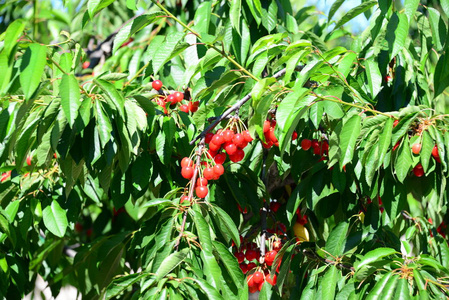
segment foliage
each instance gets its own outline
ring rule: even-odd
[[[448,97],[448,30],[449,0],[436,4],[405,0],[403,8],[394,1],[365,1],[345,13],[338,13],[343,1],[334,1],[327,19],[318,18],[314,7],[297,7],[289,1],[152,1],[65,1],[62,9],[53,8],[53,2],[16,0],[0,5],[1,32],[0,37],[0,171],[2,175],[0,189],[0,298],[17,299],[32,291],[37,273],[45,279],[56,296],[63,285],[74,285],[85,299],[247,299],[249,294],[259,293],[259,299],[332,299],[423,298],[440,299],[448,297],[449,250],[446,238],[449,148]],[[207,133],[221,134],[216,128],[252,136],[238,148],[243,157],[230,156],[224,163],[224,173],[208,183],[207,196],[195,186],[197,178],[206,176],[206,168],[219,165]],[[356,37],[347,30],[347,23],[361,13],[370,18],[370,26]],[[255,284],[259,271],[276,275],[276,282]],[[174,90],[184,93],[179,104],[165,102]],[[191,157],[191,172],[181,168],[182,158]],[[163,88],[152,84],[161,79]]]

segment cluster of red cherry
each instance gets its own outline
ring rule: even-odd
[[[233,118],[224,129],[220,129],[215,133],[207,133],[205,137],[205,142],[210,147],[208,152],[214,159],[217,164],[221,164],[225,162],[227,154],[232,162],[239,162],[244,159],[245,154],[243,150],[253,139],[248,130],[243,130],[243,125],[238,118]]]
[[[267,282],[272,285],[275,285],[277,280],[277,274],[269,274],[269,269],[273,264],[278,252],[283,245],[279,239],[274,240],[271,244],[272,250],[266,253],[264,259],[264,263],[258,265],[260,257],[259,247],[253,241],[245,244],[243,243],[243,239],[241,236],[242,247],[235,250],[234,254],[238,261],[241,269],[244,274],[248,274],[247,281],[250,293],[253,293],[262,289],[264,282]],[[276,271],[279,272],[279,264]]]
[[[173,108],[175,107],[177,103],[181,103],[184,99],[184,93],[176,91],[167,96],[164,94],[159,95],[156,99],[156,103],[163,108],[165,114],[168,114],[167,106]],[[187,104],[181,104],[179,108],[182,111],[186,113],[192,112],[193,113],[197,111],[199,106],[199,101],[193,102],[189,100]],[[163,83],[159,80],[152,81],[152,86],[156,91],[160,91],[163,87]]]
[[[312,148],[315,155],[325,156],[328,155],[329,145],[329,144],[327,140],[318,141],[317,139],[309,140],[311,139],[303,139],[301,142],[301,148],[306,151]]]
[[[224,174],[224,169],[223,165],[215,162],[205,150],[201,155],[206,155],[206,160],[202,161],[200,165],[199,171],[199,175],[194,187],[197,197],[201,198],[205,198],[208,193],[208,189],[207,185],[209,180],[218,180],[220,176]],[[181,161],[181,175],[186,179],[192,179],[195,171],[196,166],[193,161],[190,157],[184,157]],[[185,193],[181,198],[181,203],[189,199]]]

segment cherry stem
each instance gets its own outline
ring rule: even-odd
[[[194,171],[193,175],[190,181],[190,186],[187,201],[192,202],[195,183],[197,179],[201,165],[201,157],[205,143],[205,138],[203,137],[198,146],[197,152],[195,153],[196,157],[196,159]],[[176,251],[178,251],[179,246],[182,236],[184,232],[186,222],[188,211],[189,210],[185,210],[183,216],[182,224],[181,225],[181,229],[177,240],[175,246]]]

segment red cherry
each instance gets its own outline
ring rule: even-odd
[[[224,143],[224,139],[222,135],[218,133],[216,133],[212,139],[211,143],[213,142],[214,144],[219,145],[223,144]]]
[[[301,148],[306,151],[310,149],[312,145],[312,141],[308,139],[303,139],[301,142]]]
[[[432,155],[435,159],[440,158],[438,150],[438,146],[436,144],[432,150]]]
[[[214,158],[217,154],[217,151],[213,151],[210,149],[209,148],[208,152],[210,156]]]
[[[249,288],[256,287],[256,284],[254,282],[253,277],[252,275],[248,276],[247,281],[247,283]]]
[[[213,151],[218,151],[221,147],[221,145],[216,145],[218,144],[214,143],[213,138],[212,140],[209,144],[209,149]]]
[[[235,145],[240,148],[244,148],[244,145],[245,147],[247,143],[243,135],[239,133],[234,135],[233,140],[232,140]]]
[[[251,262],[249,264],[248,262],[247,268],[248,266],[248,271],[249,271],[257,267],[257,265],[255,263]]]
[[[246,142],[248,142],[248,143],[252,141],[253,139],[250,134],[248,130],[246,130],[242,132],[242,134]]]
[[[210,167],[208,167],[204,169],[203,174],[205,179],[209,180],[213,180],[215,176],[214,171],[214,169]]]
[[[217,164],[213,167],[215,175],[219,176],[218,177],[224,174],[224,168],[222,164]]]
[[[244,253],[242,252],[238,252],[234,254],[234,255],[237,259],[239,263],[242,263],[244,261],[245,257]],[[246,264],[245,265],[246,267]]]
[[[279,202],[271,202],[270,205],[270,210],[274,212],[277,212],[281,205]]]
[[[423,146],[419,143],[415,143],[412,147],[412,152],[417,155],[419,154],[422,147]]]
[[[184,157],[181,161],[181,167],[188,167],[186,166],[192,167],[193,165],[193,161],[188,157]]]
[[[271,141],[275,142],[278,141],[277,137],[275,135],[274,129],[272,126],[269,131],[269,136]]]
[[[178,103],[177,102],[177,101],[174,95],[175,94],[171,94],[167,97],[166,102],[170,103],[170,105]]]
[[[225,142],[232,142],[234,136],[234,132],[231,130],[225,130],[223,133],[223,137]]]
[[[269,130],[271,126],[271,124],[269,120],[266,120],[264,123],[263,127],[263,131],[264,133],[269,131]]]
[[[260,255],[258,251],[251,249],[249,250],[247,250],[245,254],[247,260],[250,261],[254,260],[259,258]]]
[[[28,156],[26,160],[28,166],[31,166],[31,156]]]
[[[239,266],[244,274],[246,274],[248,271],[248,265],[245,263],[240,263]]]
[[[197,186],[207,186],[208,182],[209,181],[205,178],[198,178],[197,181]]]
[[[319,140],[313,139],[311,142],[311,147],[314,148],[318,148],[320,145],[321,144],[317,141]]]
[[[395,120],[393,123],[393,127],[396,127],[398,125],[399,121],[400,120]]]
[[[208,192],[208,188],[205,186],[199,186],[195,188],[195,192],[198,197],[201,198],[205,198],[207,196]]]
[[[329,143],[327,141],[323,141],[321,144],[321,149],[323,152],[324,153],[328,153],[329,147]]]
[[[184,98],[184,94],[180,92],[176,92],[173,94],[177,103],[181,102]]]
[[[421,163],[419,163],[414,167],[418,169],[423,169],[423,167]]]
[[[181,173],[182,177],[184,177],[186,179],[191,179],[193,177],[194,169],[193,167],[187,166],[182,168]]]
[[[210,143],[214,135],[213,133],[209,132],[205,135],[205,143],[208,144]]]
[[[235,154],[237,150],[237,146],[233,143],[231,142],[227,142],[226,144],[225,142],[224,148],[228,155],[231,156]]]
[[[278,252],[274,250],[270,251],[265,255],[265,261],[268,266],[272,266],[273,263]]]
[[[226,158],[226,154],[224,153],[221,153],[217,154],[214,158],[215,163],[218,164],[223,164],[225,162]]]
[[[298,136],[297,132],[295,130],[292,134],[292,141],[296,140]]]
[[[188,201],[189,199],[190,198],[186,195],[182,195],[184,196],[181,196],[180,201],[181,205],[184,201]]]
[[[193,113],[197,111],[199,106],[199,101],[191,102],[191,100],[188,104],[189,110]]]
[[[317,146],[319,147],[314,147],[313,149],[313,153],[316,155],[320,155],[322,154],[322,150],[321,147]]]
[[[85,69],[89,68],[90,64],[90,62],[89,61],[85,61],[84,63],[83,61],[82,68],[83,69]]]
[[[416,177],[422,177],[424,174],[424,170],[421,168],[419,168],[415,167],[414,169],[413,167],[413,172]]]
[[[78,234],[79,233],[83,231],[83,226],[80,222],[76,222],[75,225],[75,230]]]
[[[189,113],[189,109],[187,105],[185,104],[184,104],[180,106],[180,109],[182,112]]]
[[[263,282],[265,278],[264,274],[261,272],[259,271],[255,271],[253,275],[253,279],[254,283],[259,284]]]
[[[277,275],[275,274],[272,275],[268,274],[265,277],[265,281],[271,285],[273,286],[276,285],[277,279]]]
[[[158,92],[161,89],[163,84],[162,83],[160,80],[155,80],[157,81],[153,81],[152,84],[153,89],[157,90]]]
[[[267,149],[271,148],[273,146],[273,142],[271,141],[267,141],[267,143],[262,142],[262,146]]]
[[[243,150],[239,149],[238,149],[234,155],[230,155],[229,157],[232,162],[236,163],[241,161],[242,160],[243,160],[245,154]]]

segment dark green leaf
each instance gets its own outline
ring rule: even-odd
[[[80,94],[78,83],[74,75],[70,74],[63,74],[60,86],[61,105],[70,126],[72,127],[78,114],[79,107],[81,106],[82,101]]]

